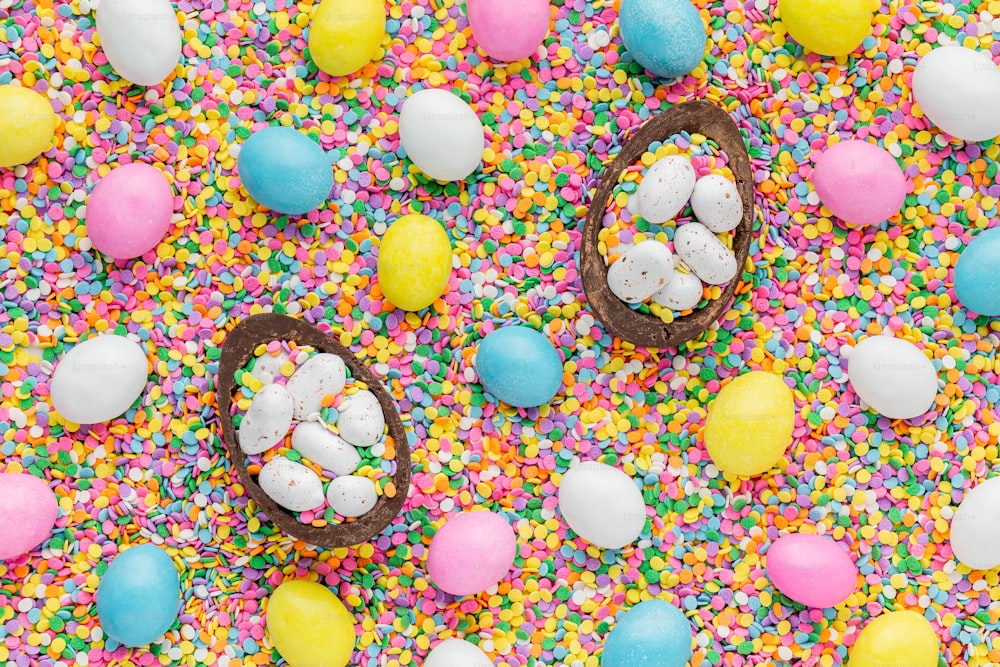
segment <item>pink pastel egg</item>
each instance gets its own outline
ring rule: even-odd
[[[14,559],[36,548],[49,537],[58,515],[58,502],[56,496],[45,481],[28,473],[0,473],[0,560]]]
[[[782,536],[773,542],[765,554],[767,574],[776,588],[787,597],[806,606],[822,608],[835,606],[843,602],[856,590],[858,571],[844,548],[831,538],[812,534],[799,533]]]
[[[906,192],[906,179],[895,159],[890,153],[876,145],[863,140],[845,140],[825,150],[817,161],[812,177],[814,188],[822,203],[836,216],[845,222],[860,226],[877,225],[896,214],[904,203]]]
[[[467,0],[467,9],[469,22],[475,39],[479,46],[494,60],[510,62],[532,57],[547,35],[550,17],[549,0]]]
[[[173,194],[170,184],[158,169],[142,163],[133,163],[114,168],[96,184],[88,200],[86,218],[87,234],[96,249],[114,259],[125,260],[138,257],[158,246],[168,230],[173,212]]]
[[[490,512],[476,511],[459,513],[450,517],[434,535],[429,546],[427,558],[427,571],[432,582],[442,590],[456,596],[475,595],[498,583],[511,570],[516,550],[516,538],[512,527],[501,515]]]

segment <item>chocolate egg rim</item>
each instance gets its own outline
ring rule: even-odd
[[[400,514],[409,490],[411,474],[411,464],[408,440],[397,408],[384,386],[364,364],[330,335],[325,334],[306,322],[285,315],[266,313],[245,318],[229,331],[224,342],[219,362],[217,389],[219,414],[223,443],[242,483],[250,497],[275,525],[291,537],[321,547],[338,548],[355,546],[367,542],[380,533]],[[390,436],[394,441],[396,470],[392,477],[396,490],[394,497],[380,496],[375,506],[363,516],[349,522],[318,527],[299,522],[294,513],[283,508],[267,495],[248,471],[231,414],[234,394],[238,389],[235,373],[247,365],[258,346],[275,340],[292,341],[341,358],[349,368],[354,379],[365,383],[378,400],[383,412]]]
[[[696,338],[710,328],[729,306],[737,290],[744,282],[742,278],[749,252],[755,214],[753,176],[749,155],[743,135],[728,113],[717,105],[699,100],[678,103],[647,121],[627,141],[599,181],[585,220],[580,253],[581,275],[584,291],[592,311],[608,332],[624,341],[651,348],[674,347]],[[733,249],[739,272],[724,288],[721,295],[704,307],[678,317],[668,324],[657,316],[634,310],[612,293],[607,281],[608,265],[598,250],[599,236],[608,204],[623,172],[638,161],[652,143],[665,140],[683,131],[701,134],[713,139],[725,153],[743,203],[743,214],[739,224],[733,231]]]

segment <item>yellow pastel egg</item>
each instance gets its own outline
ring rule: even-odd
[[[291,667],[343,667],[349,663],[356,642],[355,619],[336,596],[326,587],[318,583],[299,580],[290,580],[279,585],[268,601],[266,612],[266,626],[272,644]]]
[[[893,667],[901,665],[908,667],[937,667],[939,656],[939,640],[929,622],[918,613],[907,610],[884,613],[867,624],[862,630],[850,652],[849,667]]]
[[[0,85],[0,167],[11,167],[31,162],[50,147],[58,124],[58,119],[48,99],[33,90],[15,85]]]
[[[385,298],[398,308],[409,311],[420,310],[432,304],[447,288],[452,268],[452,248],[445,229],[435,220],[422,214],[410,214],[400,218],[389,227],[380,243],[378,261],[378,280]]]
[[[322,0],[313,17],[310,25],[309,46],[312,59],[321,70],[331,75],[338,76],[350,74],[360,69],[374,58],[385,33],[386,12],[383,0]]]
[[[758,475],[772,468],[782,457],[791,440],[795,414],[792,393],[780,376],[767,372],[753,371],[737,378],[725,386],[709,406],[704,433],[706,447],[714,463],[721,471],[744,476]]]
[[[791,37],[808,50],[825,56],[842,56],[853,52],[872,31],[873,9],[871,0],[779,0],[778,7],[780,18]]]

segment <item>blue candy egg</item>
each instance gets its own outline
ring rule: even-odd
[[[179,576],[172,560],[162,548],[150,543],[132,547],[121,553],[112,561],[100,581],[97,592],[97,608],[99,619],[105,634],[126,647],[144,646],[157,640],[167,631],[178,617],[181,601]]]
[[[562,383],[563,363],[557,351],[546,337],[538,331],[528,326],[509,326],[491,332],[481,341],[476,358],[475,367],[481,383],[486,390],[505,403],[517,407],[536,407],[550,402]]]
[[[333,184],[333,173],[330,161],[322,148],[303,133],[288,127],[268,127],[251,135],[242,146],[237,163],[238,174],[248,194],[260,204],[276,212],[291,215],[304,214],[321,206],[330,195]]]
[[[694,5],[688,0],[621,0],[619,20],[620,35],[627,50],[638,63],[657,76],[665,78],[675,78],[689,73],[703,61],[707,46],[707,34],[706,27]]]
[[[641,602],[630,609],[621,616],[606,638],[601,663],[602,667],[684,667],[692,657],[692,646],[693,632],[690,623],[679,609],[663,600],[653,599]]]
[[[1000,315],[1000,228],[992,228],[979,233],[961,254],[954,269],[954,286],[958,299],[962,306],[979,315],[993,316]]]

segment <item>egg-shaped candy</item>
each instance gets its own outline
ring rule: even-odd
[[[304,134],[290,127],[273,126],[254,132],[241,147],[237,161],[237,168],[240,179],[248,194],[258,203],[274,212],[291,215],[302,215],[323,205],[330,194],[333,186],[333,174],[331,162],[321,147]]]
[[[696,180],[691,197],[691,204],[694,214],[698,221],[714,233],[729,232],[738,226],[743,216],[744,208],[741,196],[735,182],[719,174],[709,174]]]
[[[49,538],[58,516],[58,500],[46,481],[27,473],[0,473],[0,561],[17,558],[39,546]]]
[[[825,150],[817,161],[812,177],[814,187],[823,204],[836,216],[845,222],[860,226],[879,224],[899,212],[906,196],[906,179],[898,164],[889,152],[872,143],[861,140],[845,140]]]
[[[127,647],[145,646],[157,640],[167,631],[178,617],[181,604],[179,575],[173,561],[161,547],[151,544],[141,544],[123,551],[111,562],[100,581],[97,592],[97,613],[105,635]]]
[[[327,501],[337,514],[350,518],[356,518],[362,516],[373,509],[378,500],[378,496],[375,484],[370,478],[357,475],[343,475],[332,480],[328,486],[326,494]]]
[[[992,111],[1000,106],[1000,70],[994,63],[989,51],[980,51],[955,44],[950,44],[935,48],[920,58],[914,70],[911,85],[914,100],[927,118],[943,131],[967,142],[981,142],[1000,136],[1000,116]]]
[[[960,304],[975,314],[993,317],[1000,314],[1000,262],[995,261],[1000,255],[1000,227],[980,231],[961,253],[954,269],[954,288]]]
[[[677,228],[673,240],[675,253],[703,282],[712,285],[724,285],[735,278],[740,268],[733,252],[714,234],[699,222],[689,222]]]
[[[842,56],[853,52],[872,31],[873,13],[870,0],[779,0],[778,7],[781,21],[792,38],[808,50],[826,56]]]
[[[464,100],[445,89],[424,89],[410,95],[404,103],[399,118],[399,132],[401,144],[410,160],[427,176],[443,182],[462,181],[480,166],[486,144],[483,125],[476,113]]]
[[[309,54],[319,69],[333,76],[340,76],[353,73],[365,66],[376,56],[385,33],[386,21],[386,10],[384,0],[322,0],[314,11],[309,30]]]
[[[384,436],[385,424],[385,416],[377,397],[371,391],[362,390],[348,397],[340,406],[336,423],[340,436],[347,442],[357,447],[368,447],[377,443]]]
[[[581,538],[599,547],[610,549],[620,549],[634,542],[639,536],[646,522],[646,506],[641,493],[632,478],[617,468],[595,461],[591,461],[572,466],[562,477],[558,493],[559,509],[567,523]]]
[[[694,632],[691,624],[680,609],[664,600],[652,599],[640,602],[623,613],[619,613],[615,624],[606,638],[600,667],[685,667],[693,655],[692,646]]]
[[[0,168],[8,168],[32,162],[51,146],[59,120],[48,99],[31,89],[16,85],[0,85]]]
[[[761,474],[776,465],[791,442],[795,419],[795,408],[792,393],[780,376],[762,371],[752,371],[736,378],[724,386],[709,405],[704,431],[704,441],[709,454],[719,470],[736,475],[750,476]]]
[[[505,327],[492,331],[481,341],[476,355],[475,368],[484,389],[503,402],[516,407],[535,407],[548,403],[552,400],[562,384],[563,364],[558,352],[545,335],[530,327],[521,325]]]
[[[930,359],[918,348],[908,341],[885,335],[869,336],[857,343],[851,352],[847,362],[848,378],[851,387],[860,398],[875,411],[891,419],[910,419],[924,414],[933,407],[937,393],[938,383],[937,373]]]
[[[453,253],[451,243],[443,226],[432,218],[419,214],[410,214],[401,217],[389,226],[380,243],[377,267],[378,282],[385,296],[393,305],[404,310],[417,311],[429,306],[446,291],[452,271]]]
[[[126,411],[139,397],[146,385],[149,368],[149,362],[143,347],[123,336],[105,334],[90,338],[76,345],[57,362],[50,385],[50,396],[53,407],[63,418],[79,424],[94,424],[114,419]]]
[[[103,50],[109,63],[120,76],[129,81],[144,86],[153,86],[159,84],[171,74],[179,62],[181,54],[181,33],[177,15],[169,0],[101,0],[96,13],[96,30]]]
[[[157,247],[169,229],[174,208],[173,190],[161,170],[143,163],[132,163],[116,167],[97,182],[88,200],[86,211],[86,231],[95,248],[112,259],[125,260],[136,258]]]
[[[845,551],[830,537],[804,533],[781,535],[766,551],[766,572],[776,588],[791,599],[806,606],[822,608],[835,606],[844,602],[857,588],[858,570]]]
[[[646,170],[635,192],[633,205],[637,213],[650,223],[661,224],[673,219],[685,206],[691,197],[696,185],[696,173],[690,159],[683,155],[670,155],[656,161]]]
[[[324,503],[324,495],[322,482],[318,475],[305,465],[290,460],[283,456],[277,456],[264,464],[259,473],[258,483],[262,490],[279,505],[289,510],[299,512],[316,509]]]
[[[640,303],[663,289],[674,275],[675,265],[673,255],[667,245],[651,238],[627,249],[609,268],[607,275],[608,286],[612,293],[621,300],[628,304]]]
[[[467,511],[451,515],[432,537],[427,555],[427,573],[432,582],[440,589],[455,596],[477,595],[496,584],[510,572],[516,552],[516,541],[514,530],[504,517],[496,513],[480,511]]]
[[[474,38],[482,50],[494,60],[511,62],[530,57],[535,54],[548,32],[550,15],[549,0],[467,0],[467,10],[469,22]]]
[[[848,667],[937,667],[939,659],[940,642],[932,626],[922,615],[910,610],[886,611],[863,627],[854,644],[849,651]]]
[[[355,619],[335,594],[319,583],[301,580],[289,580],[280,584],[268,600],[265,611],[267,632],[272,644],[290,667],[344,667],[349,664],[356,642]]]
[[[665,286],[652,296],[653,301],[661,306],[678,312],[695,308],[700,302],[703,296],[704,286],[700,279],[695,274],[682,271],[675,267],[673,274]]]
[[[283,441],[287,435],[292,423],[293,399],[282,385],[271,384],[264,387],[254,395],[250,405],[240,424],[238,436],[240,447],[244,453],[252,455],[261,453]]]
[[[432,648],[423,662],[423,667],[492,667],[492,662],[486,654],[476,645],[464,639],[452,638],[442,641]]]
[[[357,469],[362,459],[356,448],[337,435],[328,430],[326,426],[318,422],[303,422],[296,425],[292,433],[291,443],[293,448],[304,457],[336,475],[349,475]]]
[[[1000,484],[1000,477],[994,477],[979,483],[966,493],[951,521],[950,542],[955,557],[969,568],[979,570],[990,570],[1000,565]]]
[[[296,370],[286,384],[286,389],[293,399],[293,419],[303,421],[320,412],[324,398],[341,392],[345,386],[347,374],[346,364],[339,356],[327,353],[320,353],[309,358]]]
[[[703,62],[707,46],[707,29],[696,7],[688,0],[622,0],[619,15],[619,27],[622,41],[634,60],[658,77],[673,78],[688,74]]]

